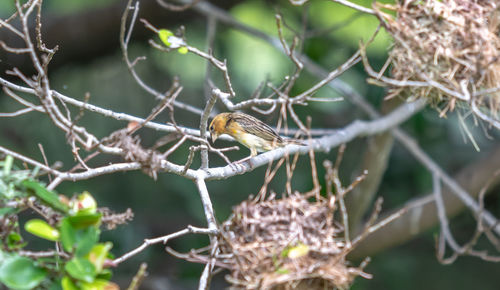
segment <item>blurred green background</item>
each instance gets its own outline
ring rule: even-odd
[[[112,231],[105,231],[101,239],[113,241],[113,253],[118,256],[138,246],[144,238],[156,237],[182,229],[187,225],[205,226],[204,215],[195,185],[190,181],[171,174],[160,174],[156,181],[141,172],[128,172],[103,176],[75,183],[64,182],[56,190],[69,196],[87,190],[93,194],[100,205],[121,212],[131,207],[136,216],[133,221]],[[87,92],[91,94],[90,103],[119,112],[145,117],[156,104],[154,98],[140,89],[128,72],[119,49],[118,36],[119,19],[110,24],[115,34],[104,34],[96,30],[91,35],[102,35],[101,39],[78,39],[78,48],[89,53],[59,62],[57,53],[54,59],[55,65],[50,69],[51,87],[68,96],[82,100]],[[498,289],[500,265],[462,256],[452,265],[442,266],[435,257],[435,240],[439,231],[436,227],[411,241],[375,255],[366,270],[375,276],[372,280],[355,279],[354,289]],[[335,69],[356,51],[360,39],[367,40],[376,28],[377,20],[373,17],[362,15],[349,8],[327,1],[311,1],[306,12],[308,38],[304,44],[304,53],[327,70]],[[263,41],[219,23],[213,49],[216,57],[227,61],[238,101],[245,100],[266,80],[278,86],[294,69],[293,64],[280,52]],[[492,139],[488,139],[481,127],[468,122],[468,127],[482,151],[477,151],[463,132],[456,113],[440,119],[434,110],[428,108],[401,126],[417,139],[422,148],[448,172],[452,174],[498,145],[498,133],[490,132]],[[138,22],[130,48],[131,59],[144,54],[148,59],[139,63],[136,70],[148,84],[160,91],[168,90],[173,76],[179,76],[184,89],[177,99],[201,108],[205,105],[204,87],[206,62],[197,56],[160,52],[148,46],[147,39],[155,37]],[[49,162],[62,161],[66,170],[75,163],[64,135],[56,129],[45,115],[31,113],[20,117],[0,120],[0,140],[2,145],[41,161],[37,143],[42,143]],[[144,283],[144,289],[194,289],[203,266],[176,259],[165,253],[161,244],[151,247],[114,270],[114,281],[123,286],[128,284],[141,262],[147,261],[150,275]],[[384,209],[394,208],[412,198],[431,192],[431,176],[401,145],[395,143],[379,194],[385,198]],[[282,12],[288,28],[300,31],[303,14],[300,7],[294,7],[285,1],[222,1],[229,13],[240,21],[273,36],[277,36],[275,13]],[[107,9],[121,13],[127,1],[101,0],[45,0],[43,4],[44,22],[59,19],[68,20],[63,42],[50,43],[60,45],[60,55],[70,54],[72,39],[81,37],[83,28],[77,20],[82,14]],[[208,186],[219,222],[229,217],[232,207],[258,191],[263,182],[265,168],[259,168],[250,173],[225,180],[208,182]],[[340,128],[354,120],[367,118],[362,112],[347,101],[331,103],[313,103],[309,106],[296,108],[300,117],[313,116],[313,128]],[[156,6],[156,12],[179,20],[164,27],[164,19],[140,15],[155,25],[175,31],[181,24],[185,27],[187,40],[190,45],[206,50],[206,18],[199,14],[166,11]],[[366,84],[364,68],[358,64],[340,78],[350,84],[371,103],[379,107],[384,96],[384,89]],[[348,144],[341,172],[345,185],[355,178],[368,139],[358,139]],[[98,137],[105,137],[115,130],[125,127],[126,123],[106,118],[87,111],[80,122]],[[368,50],[371,63],[377,69],[384,64],[391,39],[382,31]],[[468,213],[452,219],[453,231],[462,243],[473,233],[475,224]],[[209,239],[199,236],[187,236],[169,242],[170,247],[182,252],[205,245]],[[299,167],[295,174],[294,189],[304,191],[312,188],[309,165]],[[196,128],[200,117],[177,108],[175,115],[179,125]],[[318,80],[304,71],[291,95],[304,91]],[[4,113],[16,110],[20,106],[0,92],[0,107]],[[151,145],[160,135],[152,130],[144,129],[139,133],[145,146]],[[500,216],[498,194],[490,194],[486,201],[493,214]],[[173,162],[184,164],[190,144],[186,144],[171,158]],[[280,171],[270,188],[280,194],[284,189],[284,172]],[[317,153],[320,177],[325,176],[320,164],[323,159],[335,160],[336,150],[328,154]],[[13,10],[11,1],[0,1],[0,16],[7,17]],[[328,87],[317,92],[317,97],[340,97],[338,93]],[[0,58],[2,69],[20,65],[16,59]],[[214,278],[214,290],[226,286],[222,273]],[[218,71],[210,68],[214,82],[223,89],[223,82]],[[235,161],[249,154],[246,148],[228,155]],[[266,116],[253,114],[274,125],[278,115]],[[224,165],[223,161],[213,154],[211,165]],[[169,114],[163,113],[155,121],[169,122]],[[141,6],[150,7],[154,1],[142,1]],[[355,1],[368,7],[372,1]],[[101,18],[89,19],[99,26]],[[100,158],[99,163],[118,160]],[[218,141],[217,146],[234,145]],[[110,46],[100,49],[101,44],[108,42]],[[300,157],[303,163],[308,164],[307,157]],[[287,38],[293,34],[285,27]],[[224,110],[220,103],[215,110]],[[271,91],[264,88],[263,96]],[[30,67],[25,58],[23,65]]]

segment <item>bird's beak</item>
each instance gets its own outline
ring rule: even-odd
[[[213,144],[215,142],[219,135],[217,133],[213,132],[211,132],[211,136],[212,142]]]

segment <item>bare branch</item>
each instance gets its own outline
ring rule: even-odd
[[[157,0],[157,3],[164,8],[165,8],[169,10],[178,12],[186,10],[197,4],[201,0],[193,0],[192,2],[180,5],[175,5],[167,2],[163,0]]]
[[[190,233],[201,234],[216,234],[218,230],[210,229],[199,228],[189,225],[184,229],[179,231],[168,235],[151,239],[145,239],[143,244],[135,249],[113,260],[113,264],[117,265],[141,252],[146,248],[152,245],[160,243],[166,244],[170,240]]]
[[[431,193],[409,201],[399,209],[395,209],[384,215],[386,217],[391,214],[404,209],[405,212],[395,221],[386,227],[370,235],[364,242],[360,244],[352,254],[353,259],[360,258],[377,253],[385,249],[404,242],[427,230],[439,223],[434,199],[434,195]],[[483,158],[472,163],[461,170],[454,178],[462,187],[475,196],[484,189],[486,183],[491,182],[491,186],[499,185],[500,179],[498,175],[492,182],[491,181],[491,173],[497,171],[500,160],[500,148],[495,148]],[[443,197],[449,217],[455,215],[464,209],[464,205],[461,200],[457,199],[454,192],[449,188],[443,188]],[[495,232],[484,231],[489,235]]]
[[[355,138],[361,136],[371,135],[386,131],[406,120],[425,106],[425,101],[419,100],[419,101],[404,104],[389,114],[374,121],[369,122],[363,121],[356,121],[344,128],[338,130],[333,134],[310,140],[304,142],[309,146],[289,145],[285,147],[261,154],[252,158],[249,162],[241,164],[238,168],[229,166],[218,168],[212,168],[206,171],[206,180],[220,179],[224,179],[253,170],[254,168],[265,165],[272,160],[277,160],[281,158],[286,154],[294,154],[298,152],[305,155],[310,150],[327,152],[333,148],[343,143],[346,143]]]
[[[375,15],[375,11],[373,11],[373,10],[351,2],[346,0],[331,0],[334,2],[341,4],[350,8],[352,8],[361,12],[373,15]]]
[[[134,277],[131,283],[127,289],[128,290],[138,290],[140,285],[142,281],[147,275],[148,274],[146,270],[147,268],[147,264],[142,262],[138,271]]]
[[[199,131],[200,129],[200,136],[205,136],[203,137],[206,141],[207,131],[206,133],[208,119],[217,99],[217,95],[213,92],[211,95],[210,99],[208,100],[202,115],[201,115]],[[202,148],[201,153],[201,169],[208,168],[209,164],[208,156],[208,152],[206,148]]]
[[[136,6],[131,7],[132,0],[129,0],[126,7],[121,20],[120,33],[120,45],[122,49],[122,54],[125,61],[130,72],[134,79],[140,87],[150,94],[161,100],[161,99],[170,97],[157,91],[145,83],[136,72],[134,67],[135,63],[130,61],[128,54],[128,42],[129,36],[132,32],[134,23],[137,17],[139,10],[139,2],[136,2]],[[194,107],[174,100],[174,106],[178,107],[196,114],[200,114],[203,112],[199,109]],[[126,24],[128,18],[129,10],[134,9],[131,22],[127,33]]]
[[[205,181],[202,177],[198,177],[195,181],[199,192],[206,218],[208,225],[208,229],[213,230],[217,230],[217,226],[212,204],[206,185]]]

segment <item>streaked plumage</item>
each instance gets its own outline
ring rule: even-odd
[[[252,157],[257,155],[257,152],[263,152],[268,151],[291,144],[304,145],[302,142],[294,139],[284,139],[276,133],[276,131],[263,122],[252,116],[242,113],[235,112],[233,113],[222,113],[217,115],[212,121],[209,127],[213,143],[220,135],[225,134],[232,136],[237,141],[250,149]]]

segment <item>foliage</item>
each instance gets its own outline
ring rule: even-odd
[[[46,288],[67,290],[74,289],[116,289],[116,285],[110,281],[111,273],[109,269],[113,257],[111,253],[112,243],[108,242],[99,242],[100,230],[103,214],[98,211],[97,205],[91,194],[87,192],[78,195],[69,200],[64,196],[47,189],[45,185],[37,180],[40,173],[38,169],[30,170],[19,169],[14,165],[12,156],[6,156],[4,160],[0,162],[0,212],[1,236],[5,238],[1,241],[0,256],[0,282],[10,288],[21,289]],[[28,244],[21,233],[19,215],[30,209],[36,211],[44,219],[34,218],[30,219],[24,223],[24,230],[28,233],[45,240],[55,243],[55,248],[60,250],[43,252],[27,250]]]

